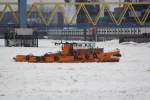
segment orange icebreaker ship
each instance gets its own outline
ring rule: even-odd
[[[74,49],[74,47],[72,43],[65,43],[62,48],[62,51],[61,51],[57,53],[46,53],[46,54],[42,56],[28,55],[15,55],[17,56],[13,59],[17,62],[22,62],[39,63],[56,63],[54,62],[63,63],[76,63],[93,62],[119,62],[121,56],[120,51],[121,50],[117,49],[113,51],[108,52],[104,52],[103,48],[90,48],[86,49],[88,48],[78,49]]]

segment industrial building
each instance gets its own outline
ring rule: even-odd
[[[19,12],[17,11],[13,11],[15,12],[9,11],[8,11],[4,13],[4,17],[3,17],[1,22],[0,20],[0,25],[15,24],[16,24],[16,20],[14,18],[13,13],[17,14]],[[38,10],[34,9],[36,10],[32,10],[32,13],[30,17],[29,15],[27,20],[28,24],[32,25],[33,24],[42,24],[41,19],[39,15],[39,14]],[[52,24],[64,24],[64,18],[62,17],[64,17],[61,11],[59,10],[57,10],[57,12],[51,23]],[[51,14],[52,10],[51,8],[45,7],[40,9],[39,9],[43,14],[45,19],[48,19],[48,16]],[[28,8],[27,13],[29,13],[29,9]],[[30,8],[30,6],[27,7]],[[1,11],[0,13],[2,13]]]
[[[137,14],[137,18],[138,16],[140,20],[141,18],[142,20],[143,16],[149,8],[150,5],[148,4],[134,4],[132,5],[135,10],[135,13]],[[129,22],[135,22],[134,16],[135,18],[135,16],[133,11],[128,10],[128,14],[126,14],[126,20],[127,18]],[[150,2],[150,0],[125,0],[125,2],[136,2],[134,3],[138,2],[136,3],[141,2],[146,2],[144,3],[149,2]],[[150,18],[149,20],[150,16],[150,15],[149,13],[148,20],[147,18],[146,23],[150,22]]]
[[[86,8],[88,12],[92,19],[96,18],[95,17],[98,13],[100,9],[100,5],[85,5]],[[91,24],[86,15],[85,16],[85,12],[82,8],[77,16],[77,24],[86,24],[84,23],[88,24]],[[81,3],[86,2],[84,3],[88,2],[91,3],[91,4],[95,2],[99,2],[99,0],[76,0],[76,3],[80,3],[83,2]],[[76,10],[78,10],[78,7],[80,6],[76,6]]]

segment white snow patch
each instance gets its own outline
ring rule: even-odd
[[[27,54],[32,53],[37,55],[41,55],[47,52],[58,52],[61,48],[54,45],[54,41],[50,40],[40,40],[39,42],[40,46],[38,48],[18,47],[4,47],[3,40],[0,40],[0,100],[60,100],[149,100],[150,96],[150,58],[149,60],[150,52],[150,43],[145,43],[141,44],[128,42],[128,43],[119,44],[117,40],[106,42],[98,42],[95,44],[99,47],[104,47],[105,50],[111,50],[116,48],[120,48],[122,55],[120,63],[84,63],[78,64],[72,63],[66,64],[54,63],[50,64],[38,63],[24,63],[14,62],[12,58],[19,54]]]

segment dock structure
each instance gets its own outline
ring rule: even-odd
[[[77,2],[51,2],[35,2],[29,5],[27,4],[27,0],[18,0],[18,2],[0,2],[1,11],[0,12],[0,32],[3,33],[8,33],[9,30],[13,28],[32,28],[32,29],[37,31],[38,35],[38,37],[43,38],[43,36],[47,36],[52,39],[75,40],[93,41],[108,40],[116,38],[125,37],[123,36],[129,37],[133,37],[138,35],[140,37],[144,35],[142,34],[147,34],[143,36],[149,36],[150,30],[150,1],[148,0],[144,2],[132,2],[128,0],[126,0],[123,2],[98,2],[98,0],[88,1],[84,0],[84,2],[81,1],[83,0],[77,0]],[[92,28],[97,30],[95,32],[91,32]],[[65,10],[68,9],[70,10]]]

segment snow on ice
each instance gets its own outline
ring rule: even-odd
[[[104,47],[105,50],[110,50],[118,48],[120,49],[122,54],[121,61],[118,63],[88,63],[74,64],[76,63],[71,64],[49,63],[51,64],[37,63],[26,63],[14,62],[12,58],[19,54],[29,54],[31,53],[37,55],[41,55],[47,52],[57,52],[62,48],[54,45],[54,41],[50,40],[39,40],[39,48],[17,47],[4,47],[4,41],[0,39],[0,100],[149,100],[150,96],[150,43],[141,43],[141,44],[130,42],[119,44],[117,40],[110,41],[106,42],[97,42],[96,46],[100,47]]]

